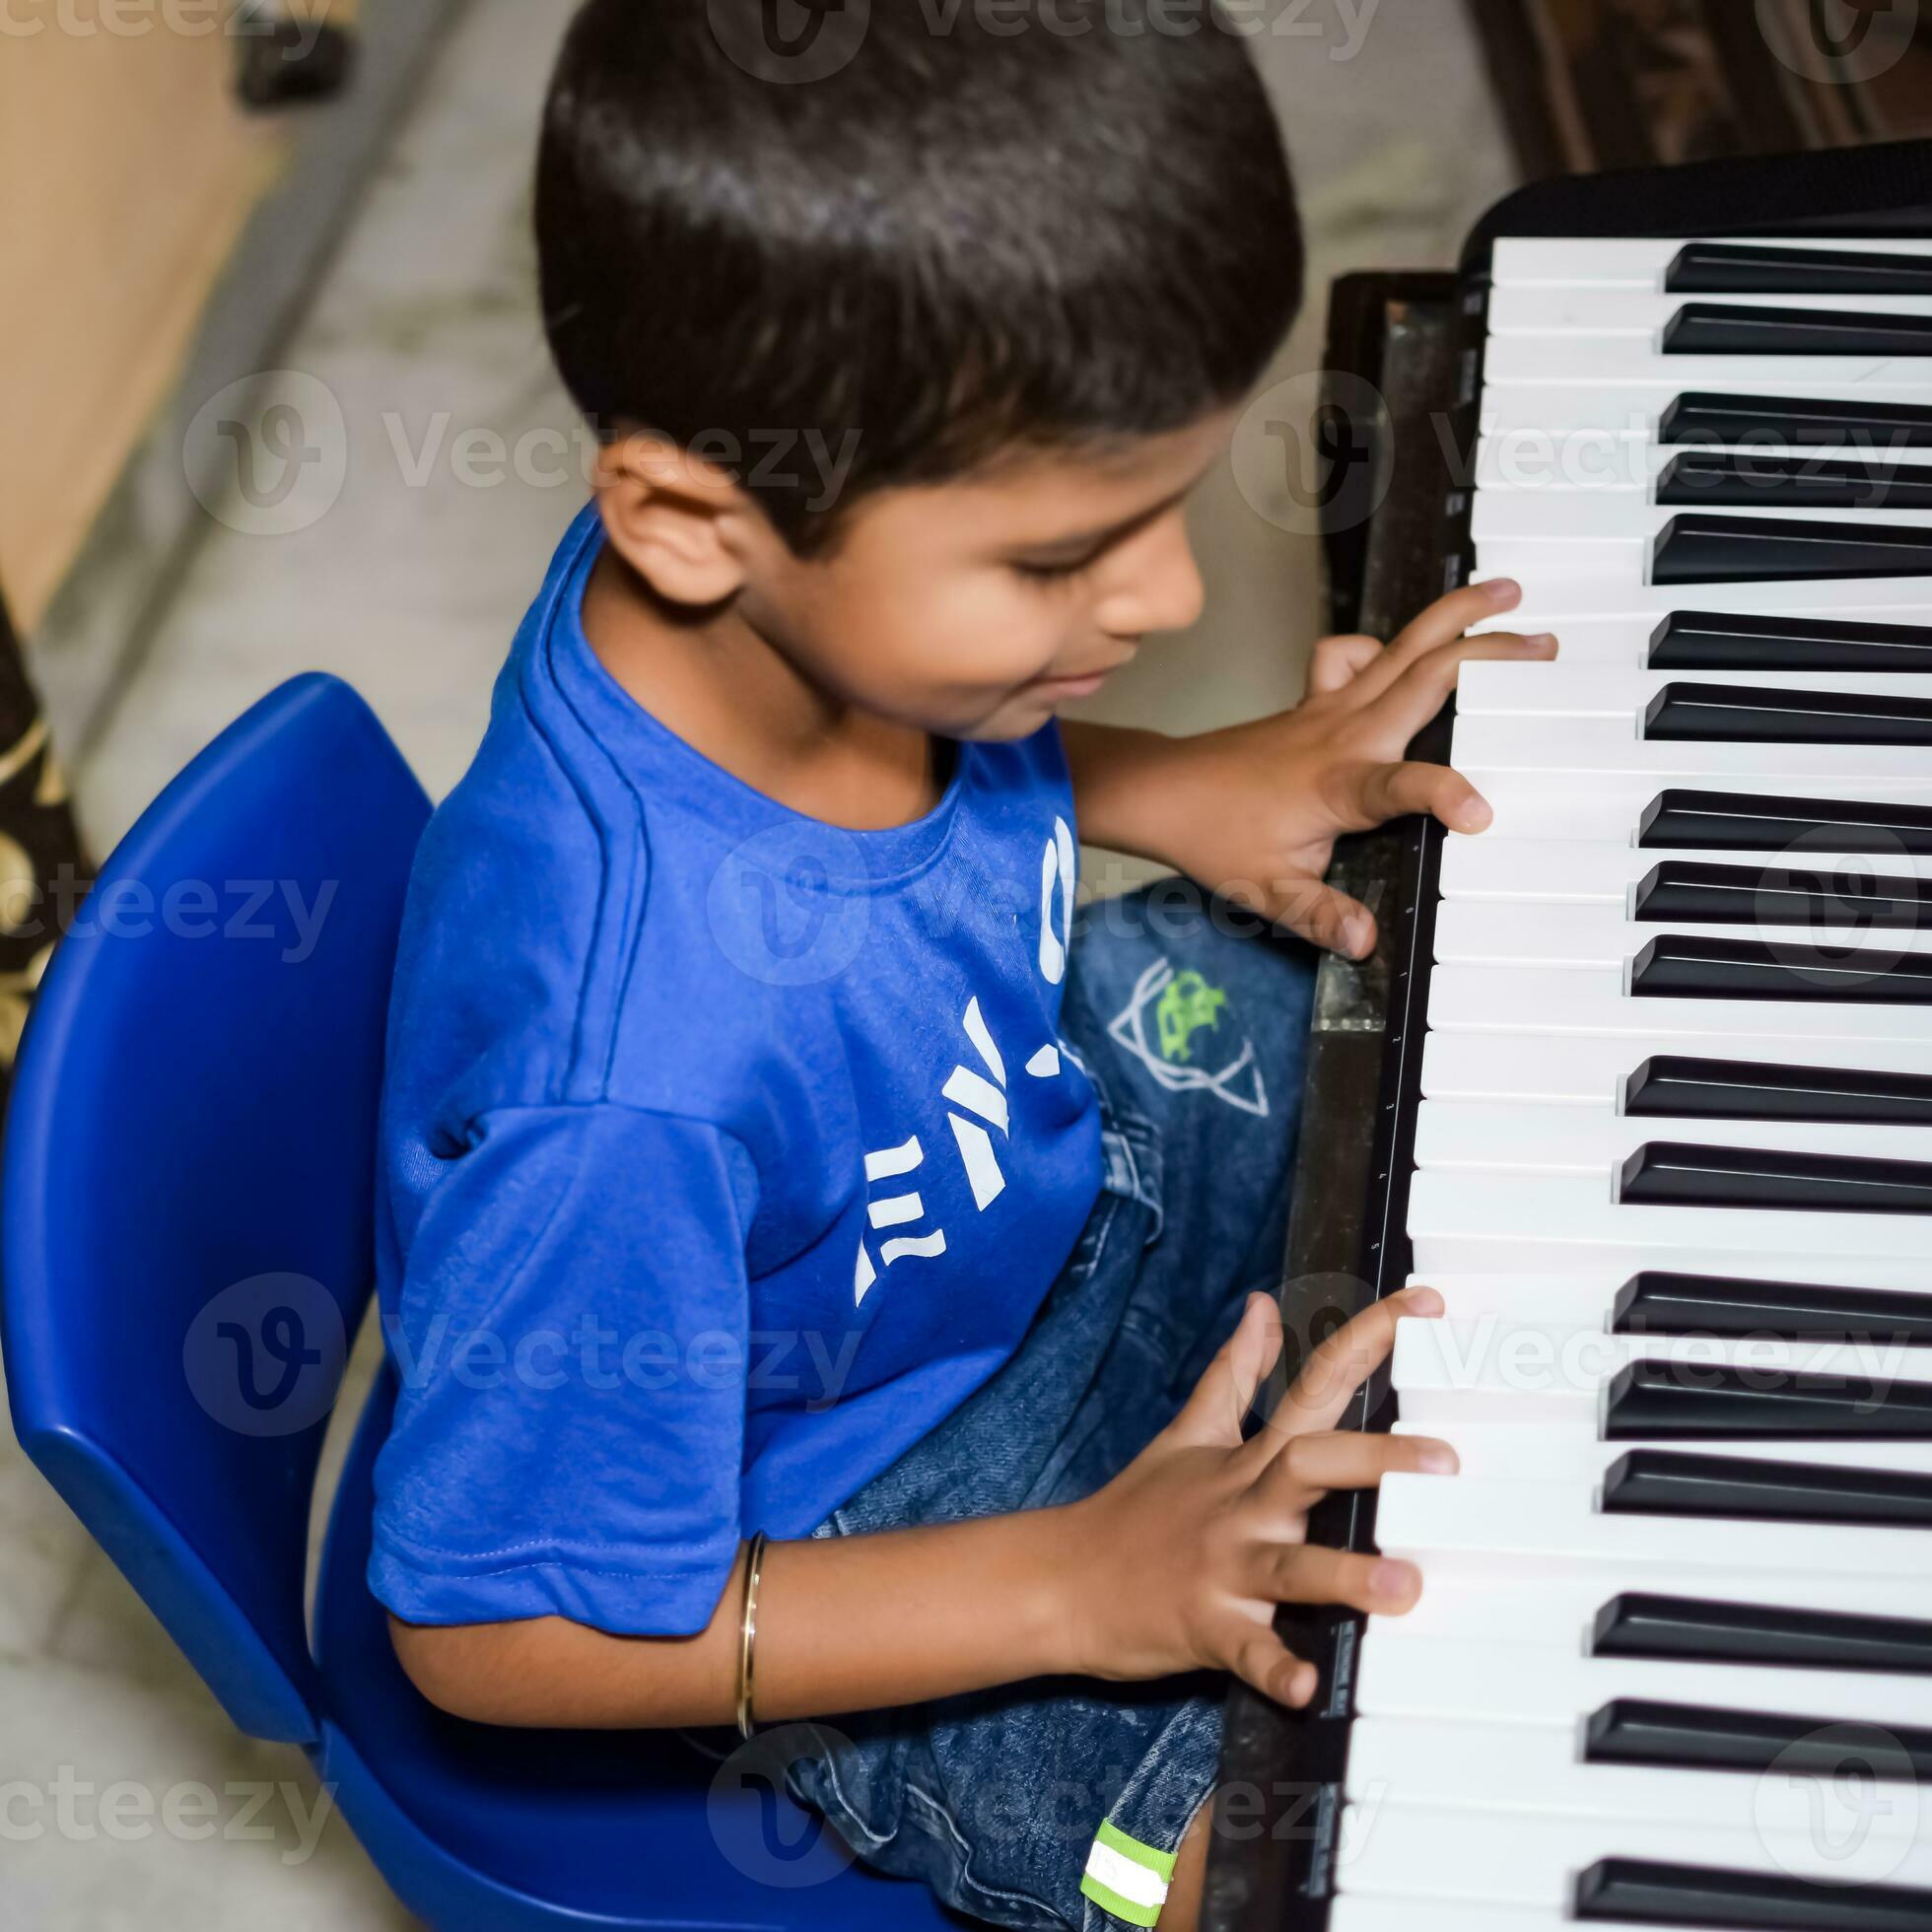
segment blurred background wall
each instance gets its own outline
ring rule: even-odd
[[[0,41],[0,179],[7,181],[4,285],[13,293],[0,307],[0,361],[9,455],[0,468],[0,556],[16,620],[31,631],[46,608],[140,439],[178,377],[203,311],[252,207],[288,158],[287,128],[244,111],[235,97],[233,43],[218,33],[71,34],[45,22],[37,36]]]

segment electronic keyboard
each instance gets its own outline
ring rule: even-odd
[[[1284,1614],[1283,1635],[1323,1673],[1309,1713],[1281,1713],[1243,1690],[1232,1700],[1204,1923],[1218,1932],[1552,1932],[1567,1924],[1891,1932],[1932,1926],[1932,147],[1856,157],[1730,166],[1530,189],[1485,222],[1458,276],[1341,286],[1330,365],[1376,380],[1386,400],[1360,434],[1384,508],[1331,536],[1339,628],[1391,631],[1445,586],[1507,575],[1525,595],[1492,629],[1558,635],[1554,662],[1474,662],[1414,754],[1453,762],[1495,807],[1481,838],[1411,823],[1339,854],[1337,882],[1379,901],[1384,944],[1365,968],[1328,961],[1319,993],[1284,1308],[1302,1345],[1372,1297],[1423,1280],[1443,1292],[1445,1320],[1408,1323],[1352,1420],[1453,1442],[1460,1477],[1391,1476],[1376,1497],[1332,1497],[1311,1525],[1318,1539],[1413,1559],[1426,1588],[1408,1618]]]

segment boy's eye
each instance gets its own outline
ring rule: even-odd
[[[1049,583],[1063,583],[1077,577],[1090,568],[1094,558],[1087,557],[1064,563],[1044,563],[1017,561],[1012,565],[1017,574],[1030,581]]]

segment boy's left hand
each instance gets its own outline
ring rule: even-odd
[[[1469,627],[1516,605],[1522,590],[1510,580],[1497,580],[1454,591],[1431,604],[1386,647],[1368,636],[1330,637],[1316,644],[1306,698],[1294,711],[1174,743],[1176,793],[1169,793],[1159,857],[1202,883],[1320,945],[1359,958],[1373,949],[1377,924],[1367,907],[1323,883],[1337,838],[1414,812],[1429,813],[1455,832],[1480,833],[1493,816],[1471,783],[1447,767],[1405,761],[1407,745],[1450,698],[1461,664],[1472,659],[1535,660],[1555,656],[1555,638],[1495,632],[1467,636]]]

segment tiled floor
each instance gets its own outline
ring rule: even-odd
[[[518,476],[477,488],[454,458],[466,431],[491,430],[513,450],[528,432],[573,426],[547,365],[531,295],[526,177],[536,101],[567,0],[474,0],[285,361],[327,386],[344,415],[347,466],[339,502],[308,529],[279,537],[220,526],[197,555],[171,615],[76,785],[90,836],[105,850],[178,765],[250,702],[294,671],[320,666],[346,675],[368,696],[435,793],[453,783],[475,744],[507,640],[580,493]],[[406,1925],[345,1828],[329,1823],[309,1859],[302,1827],[317,1797],[297,1755],[240,1740],[127,1589],[51,1497],[10,1440],[0,1436],[0,1799],[20,1780],[28,1789],[0,1811],[0,1932],[229,1932],[272,1922],[285,1932]],[[1255,42],[1281,105],[1303,189],[1314,295],[1276,372],[1283,377],[1316,367],[1327,279],[1350,267],[1448,264],[1475,216],[1510,182],[1495,116],[1461,11],[1439,0],[1263,9],[1282,29]],[[1210,612],[1194,632],[1150,652],[1107,701],[1107,714],[1185,730],[1290,702],[1319,613],[1315,545],[1257,515],[1223,471],[1203,488],[1197,518]],[[146,1792],[158,1821],[168,1792],[196,1783],[218,1794],[214,1835],[107,1826],[99,1795],[123,1780]],[[235,1837],[244,1802],[224,1788],[259,1779],[288,1784],[260,1814],[273,1841]]]

